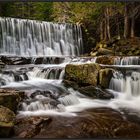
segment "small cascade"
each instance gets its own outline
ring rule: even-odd
[[[140,65],[140,57],[138,56],[131,56],[129,57],[121,57],[123,58],[119,57],[115,58],[115,60],[114,64],[117,65]]]
[[[34,67],[32,71],[30,72],[29,72],[28,76],[32,78],[34,77],[38,78],[49,79],[62,79],[64,75],[64,68],[60,67],[50,67],[44,68]]]
[[[115,72],[114,72],[113,76],[110,82],[109,89],[111,89],[119,92],[123,92],[127,94],[127,95],[134,96],[139,96],[140,94],[140,72],[134,71],[127,71],[124,75],[122,72],[118,71],[117,71]]]
[[[0,86],[9,84],[10,83],[15,81],[16,82],[28,80],[28,77],[26,73],[20,73],[11,71],[7,72],[6,71],[0,74]]]
[[[32,93],[28,94],[27,99],[23,102],[21,103],[20,108],[23,111],[32,111],[30,112],[41,110],[54,110],[59,112],[63,112],[65,111],[65,107],[67,106],[74,105],[79,103],[79,101],[77,97],[75,95],[66,93],[61,94],[58,92],[62,92],[63,89],[60,90],[62,91],[56,92],[53,88],[50,92],[49,90],[44,91],[40,91],[38,90]],[[49,85],[48,86],[50,89]],[[65,92],[64,90],[63,92]],[[59,90],[59,87],[58,88]]]
[[[64,96],[66,97],[61,97],[58,99],[62,104],[66,106],[76,104],[80,103],[79,102],[79,101],[76,96],[75,96],[71,94],[69,95]]]
[[[0,54],[4,55],[23,56],[69,56],[69,55],[73,56],[77,56],[81,54],[83,50],[82,45],[82,34],[81,29],[79,25],[67,24],[66,23],[60,24],[42,21],[30,20],[26,19],[6,18],[0,18]]]

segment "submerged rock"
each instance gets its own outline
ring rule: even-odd
[[[78,65],[68,64],[65,69],[65,77],[64,79],[77,82],[78,84],[85,85],[92,85],[96,86],[98,83],[98,71],[100,70],[100,66],[98,64],[92,63],[94,64],[84,64]]]
[[[23,92],[12,89],[0,89],[0,105],[2,105],[6,107],[15,112],[16,112],[18,105],[24,95],[24,93]]]
[[[14,125],[15,116],[14,112],[7,108],[0,105],[0,137],[8,137],[12,134]]]

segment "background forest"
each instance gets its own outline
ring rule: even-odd
[[[123,2],[101,2],[103,3],[97,2],[2,2],[4,3],[0,3],[0,16],[3,17],[10,17],[21,18],[39,20],[47,21],[58,22],[76,23],[81,25],[83,30],[83,35],[84,43],[86,50],[84,51],[89,52],[94,45],[100,40],[104,40],[106,41],[110,40],[115,37],[116,38],[127,38],[131,37],[138,36],[140,35],[140,30],[139,26],[140,20],[139,18],[140,14],[140,3],[138,2],[131,2],[127,3]]]

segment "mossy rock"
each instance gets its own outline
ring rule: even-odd
[[[75,81],[76,82],[80,84],[91,85],[92,85],[96,86],[98,83],[98,71],[100,70],[100,66],[97,64],[94,63],[90,64],[86,64],[76,65],[70,64],[66,66],[65,71],[65,80]]]
[[[17,108],[18,105],[21,100],[24,93],[22,92],[10,89],[0,89],[0,105],[4,106],[15,112],[16,112]]]
[[[7,136],[11,135],[11,133],[13,129],[15,119],[15,115],[14,112],[7,108],[2,106],[0,106],[0,137],[9,137]]]

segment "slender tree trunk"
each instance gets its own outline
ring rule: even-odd
[[[135,21],[134,17],[132,17],[131,22],[131,37],[133,38],[135,35],[134,31],[135,25]]]
[[[116,22],[117,26],[117,38],[120,39],[120,28],[118,16],[120,15],[117,14]]]
[[[110,27],[109,14],[109,8],[107,6],[106,11],[106,19],[107,25],[106,23],[107,27],[106,25],[107,29],[107,36],[110,41],[111,37],[110,32]]]
[[[103,21],[101,21],[100,24],[100,40],[101,40],[105,39],[103,37]]]
[[[135,19],[134,14],[131,19],[131,23],[130,36],[133,38],[135,35],[134,30],[135,32]],[[134,7],[134,2],[132,5],[132,10]]]
[[[106,42],[107,38],[107,29],[106,26],[107,28],[106,18],[105,16],[104,23],[104,39]]]
[[[128,26],[128,21],[129,23],[128,16],[128,11],[127,4],[125,4],[125,8],[124,11],[125,9],[124,14],[124,38],[127,38],[128,36],[128,29],[129,31]]]

